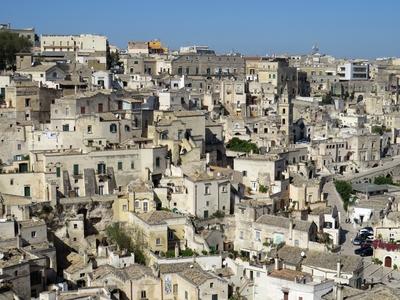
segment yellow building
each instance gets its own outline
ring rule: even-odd
[[[185,228],[187,224],[186,217],[178,214],[167,211],[153,211],[151,212],[136,214],[129,211],[128,226],[134,227],[142,232],[144,241],[148,249],[157,254],[170,250],[174,250],[177,243],[181,249],[185,245],[184,241],[185,235]]]
[[[157,40],[153,40],[148,42],[148,49],[150,54],[163,54],[168,52],[168,49],[162,45],[161,41]]]

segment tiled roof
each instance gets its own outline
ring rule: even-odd
[[[124,282],[130,280],[137,280],[146,276],[153,276],[153,272],[152,272],[151,268],[142,265],[134,264],[120,269],[114,267],[110,265],[103,265],[94,270],[90,276],[94,280],[98,280],[110,276],[115,276],[120,280]]]
[[[263,215],[256,220],[256,224],[257,223],[283,228],[289,228],[290,219],[289,218],[271,215],[265,214],[267,215]],[[293,219],[293,230],[306,231],[308,232],[312,224],[312,222],[311,222],[300,220]]]
[[[323,269],[336,270],[337,268],[337,262],[340,257],[342,268],[342,272],[347,273],[352,273],[357,270],[362,266],[362,258],[358,256],[350,255],[341,255],[330,253],[323,253],[315,251],[308,251],[307,255],[302,264],[306,266],[318,267]]]
[[[166,211],[161,210],[159,211],[154,211],[140,214],[136,215],[142,220],[148,224],[153,225],[165,224],[164,220],[168,219],[185,218],[184,216],[172,212]]]
[[[202,284],[208,280],[213,279],[216,277],[210,273],[205,271],[200,268],[188,268],[179,273],[179,275],[190,282],[196,286],[198,286]]]

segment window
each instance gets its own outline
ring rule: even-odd
[[[205,185],[205,192],[204,190],[205,195],[209,195],[210,193],[210,186],[209,185]]]
[[[74,187],[75,197],[79,197],[79,187]]]
[[[209,201],[206,201],[206,206],[209,206]]]
[[[285,108],[283,108],[282,111],[283,115],[286,111]]]
[[[146,296],[146,292],[147,291],[143,290],[141,292],[141,298],[143,299],[148,298]]]
[[[210,284],[210,288],[213,288],[214,284],[212,281]]]
[[[92,125],[88,125],[87,129],[87,133],[91,134],[92,132]]]
[[[185,300],[188,300],[188,293],[189,292],[185,291]]]
[[[98,166],[98,173],[101,174],[105,174],[106,172],[106,165],[103,163],[99,163]]]
[[[158,238],[156,240],[156,245],[160,245],[161,244],[161,240],[162,239]]]
[[[177,294],[178,292],[178,284],[174,284],[173,287],[173,294]]]
[[[104,104],[100,103],[98,105],[98,111],[99,113],[103,112],[103,105]]]
[[[134,169],[134,161],[131,161],[131,169]]]
[[[143,203],[143,211],[146,212],[148,211],[148,202],[146,201],[144,202]]]
[[[227,192],[227,187],[228,186],[224,185],[222,187],[222,192],[225,193]]]
[[[18,144],[17,147],[18,150],[21,150],[21,144]]]
[[[14,179],[10,179],[10,185],[13,185],[14,183]]]
[[[85,106],[81,106],[80,110],[81,112],[81,114],[85,114]]]
[[[30,197],[31,193],[30,188],[30,186],[25,186],[24,189],[24,196],[26,197]]]
[[[31,237],[34,238],[37,236],[36,231],[32,231],[31,233]]]
[[[140,203],[137,199],[135,202],[135,208],[139,208],[140,207]]]
[[[218,294],[213,294],[212,296],[212,300],[218,300]]]
[[[158,157],[156,157],[156,166],[157,168],[160,167],[160,158]]]
[[[242,175],[245,176],[247,176],[247,171],[242,171]]]
[[[80,278],[83,278],[85,275],[85,273],[80,273]]]
[[[31,99],[30,98],[26,98],[25,101],[25,107],[30,107],[30,101]]]
[[[77,229],[78,228],[78,224],[74,223],[73,226],[74,229]]]
[[[123,211],[127,211],[128,209],[127,205],[125,203],[122,207],[122,208]]]
[[[123,163],[122,162],[118,162],[118,167],[117,165],[118,170],[123,170]]]
[[[243,231],[240,231],[240,237],[239,235],[240,239],[243,239],[244,235]]]
[[[112,133],[116,133],[117,131],[117,125],[113,123],[110,125],[110,132]]]
[[[63,130],[64,131],[69,131],[69,124],[65,124],[62,126]]]
[[[261,232],[257,230],[256,232],[255,230],[255,240],[257,241],[261,241]]]
[[[79,175],[79,165],[78,164],[74,164],[73,167],[73,175]]]
[[[207,219],[209,215],[208,212],[208,210],[205,210],[204,213],[204,219]]]

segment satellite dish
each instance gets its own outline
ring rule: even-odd
[[[303,250],[301,253],[301,257],[303,257],[304,258],[306,254],[305,253]]]

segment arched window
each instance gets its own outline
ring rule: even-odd
[[[117,125],[113,123],[110,125],[110,132],[112,133],[116,133],[117,131]]]

